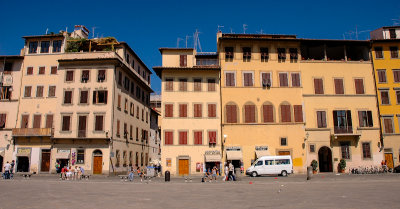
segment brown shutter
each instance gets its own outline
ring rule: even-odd
[[[355,82],[356,94],[364,94],[364,90],[363,79],[355,79]]]
[[[95,126],[95,130],[98,131],[102,131],[103,129],[103,116],[101,115],[97,115],[96,117]]]
[[[71,101],[72,97],[72,92],[70,91],[65,91],[64,94],[65,94],[64,97],[64,104],[69,104],[73,101]]]
[[[280,86],[282,87],[286,87],[288,86],[288,82],[287,75],[286,73],[280,73],[279,76],[280,82]]]
[[[234,79],[234,73],[228,73],[224,74],[226,75],[226,86],[234,86],[235,84],[235,79],[234,81],[235,77]]]
[[[33,128],[40,128],[41,122],[41,115],[34,115]]]
[[[88,91],[81,91],[81,96],[80,103],[83,104],[87,103],[88,101]]]
[[[57,66],[52,66],[51,69],[51,74],[57,74]]]
[[[28,128],[29,119],[29,115],[22,115],[21,126],[21,128]]]
[[[208,104],[208,117],[216,117],[216,104]]]
[[[215,80],[213,79],[208,79],[208,91],[215,91],[216,90],[215,87]]]
[[[295,118],[295,122],[303,122],[303,116],[302,109],[302,105],[294,105],[294,112]]]
[[[173,105],[171,104],[166,104],[165,107],[165,117],[173,117]],[[137,113],[137,117],[138,115],[140,113]]]
[[[295,87],[300,87],[300,77],[299,73],[293,73],[291,74],[292,76],[292,86]]]
[[[393,70],[394,78],[394,82],[400,82],[400,70]]]
[[[226,105],[226,111],[227,119],[227,123],[237,123],[237,110],[236,105]]]
[[[315,94],[324,94],[323,87],[323,80],[321,79],[314,79],[314,82]]]
[[[323,127],[322,122],[322,111],[317,111],[317,124],[318,128],[322,128]]]
[[[45,74],[45,67],[39,67],[39,74]]]
[[[202,104],[194,104],[194,117],[202,117]]]
[[[31,97],[31,86],[25,86],[25,92],[24,97]]]
[[[291,116],[290,109],[290,105],[281,105],[281,116],[282,122],[291,122]]]
[[[270,82],[270,74],[268,73],[262,73],[262,82],[266,84],[266,83]]]
[[[334,79],[335,89],[335,94],[344,94],[343,81],[343,79]]]
[[[55,96],[56,86],[49,86],[49,97],[54,97]]]
[[[43,97],[43,86],[37,86],[36,95],[36,97]]]
[[[6,120],[6,114],[0,114],[0,128],[5,128]]]
[[[70,129],[70,116],[63,116],[63,121],[62,130],[65,131],[69,131]]]
[[[384,120],[385,132],[386,133],[393,133],[392,119],[385,118]]]
[[[33,73],[33,67],[28,67],[27,70],[27,75],[32,75]]]
[[[187,117],[187,105],[185,104],[180,104],[179,107],[179,111],[180,117]]]
[[[273,106],[271,105],[263,105],[263,122],[274,122],[273,119]]]
[[[46,115],[46,128],[53,128],[53,115]]]

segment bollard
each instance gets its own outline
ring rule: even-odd
[[[170,172],[169,171],[165,171],[165,182],[169,182],[170,180]]]
[[[307,168],[307,180],[310,180],[312,175],[312,168],[313,167],[309,166]]]

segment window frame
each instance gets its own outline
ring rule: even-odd
[[[60,119],[61,125],[60,133],[61,132],[67,133],[66,132],[70,133],[72,132],[71,129],[72,114],[63,114],[62,112],[61,117],[61,121]],[[68,130],[64,130],[64,117],[69,117],[68,128]]]
[[[202,87],[203,79],[199,77],[195,77],[194,79],[193,77],[193,92],[202,92]],[[196,80],[200,80],[199,84],[197,81],[196,83]]]
[[[362,159],[365,160],[372,160],[371,144],[371,142],[363,142],[361,143]],[[365,153],[364,146],[366,144],[368,144],[368,152],[370,153]]]
[[[351,152],[351,141],[342,141],[338,144],[340,144],[340,155],[341,159],[351,160],[352,155]],[[345,147],[345,151],[344,149]]]
[[[98,133],[106,131],[104,130],[105,120],[105,115],[107,114],[103,113],[95,113],[94,116],[94,126],[93,128],[94,132],[98,132]],[[98,130],[96,125],[98,118],[96,117],[102,117],[101,122],[102,120],[101,124],[101,128],[102,129]]]
[[[378,83],[387,83],[387,76],[386,69],[377,69],[376,72],[377,70]],[[383,72],[384,74],[384,81],[379,80],[381,79],[380,72]]]
[[[399,59],[399,48],[396,46],[390,46],[389,48],[390,54],[390,58],[393,59]],[[397,50],[392,50],[392,49],[396,49]],[[392,55],[396,55],[395,57]]]
[[[168,77],[166,78],[165,79],[164,90],[168,92],[170,92],[174,91],[174,78]],[[170,82],[172,83],[169,83]]]
[[[227,87],[236,87],[237,85],[237,80],[236,71],[224,71],[224,81],[225,79],[224,86]],[[225,76],[229,73],[232,73],[233,75],[233,85],[227,85],[227,76]]]
[[[391,105],[391,101],[390,96],[389,89],[381,90],[383,89],[379,90],[380,105]],[[388,103],[383,103],[382,97],[382,93],[387,93]]]
[[[375,59],[384,59],[384,54],[383,47],[379,46],[375,46],[377,47],[374,47]],[[377,57],[378,53],[377,55],[377,51],[381,51],[380,52],[381,57]],[[379,49],[381,50],[376,50]]]
[[[364,92],[366,92],[364,78],[354,78],[353,81],[354,79],[354,84],[355,94],[358,95],[363,95],[367,94]],[[355,81],[360,80],[362,81],[362,92],[357,92],[357,82]]]
[[[289,87],[289,72],[278,72],[278,75],[279,87]],[[281,84],[281,79],[280,75],[283,74],[281,75],[286,74],[286,86]]]
[[[280,138],[279,143],[280,144],[278,145],[283,146],[287,147],[288,145],[288,137],[280,137],[279,140]],[[283,138],[285,143],[286,144],[281,143],[283,142]]]
[[[400,69],[392,69],[393,77],[393,82],[396,83],[400,83]],[[397,78],[398,79],[396,82],[396,79],[395,73],[398,73],[398,77]]]
[[[254,77],[254,71],[242,71],[242,86],[245,87],[253,87],[255,86]],[[245,85],[246,81],[245,83],[245,74],[251,74],[251,85]]]
[[[334,89],[335,95],[345,95],[345,94],[346,90],[345,92],[344,78],[342,77],[334,77],[333,79]],[[341,87],[343,91],[341,92],[343,93],[338,92],[336,84],[336,80],[341,80]]]
[[[297,87],[302,87],[301,77],[301,73],[299,72],[290,72],[290,77],[291,77],[290,81],[290,85],[291,87],[295,87],[299,88]],[[299,82],[298,80],[299,84],[298,86],[294,86],[293,83],[293,77],[292,75],[294,74],[298,74],[299,78],[298,76]]]

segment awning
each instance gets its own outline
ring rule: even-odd
[[[205,158],[205,162],[220,162],[221,160],[221,156],[219,155],[207,155],[206,153]]]
[[[228,150],[226,151],[227,155],[227,160],[242,160],[242,152],[239,150]]]
[[[60,153],[56,153],[56,159],[69,159],[70,157],[70,153],[66,152],[58,152]]]
[[[257,150],[255,151],[256,153],[257,158],[259,158],[263,156],[270,156],[270,154],[269,150]]]

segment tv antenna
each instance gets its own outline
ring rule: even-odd
[[[218,32],[222,32],[220,28],[224,28],[224,26],[222,26],[218,25]]]
[[[47,27],[46,32],[46,36],[48,34],[48,30],[49,30]]]
[[[192,36],[190,36],[186,35],[186,39],[185,44],[186,42],[186,48],[188,48],[188,38]]]
[[[98,27],[92,27],[92,38],[94,38],[95,34],[95,29]]]
[[[202,51],[202,50],[199,37],[200,32],[196,29],[196,31],[193,36],[194,42],[194,48],[197,52],[197,48],[199,48],[201,53]]]
[[[397,19],[392,19],[393,23],[393,25],[398,26],[396,25],[400,25],[400,17]]]
[[[247,24],[243,24],[243,33],[246,34],[247,27],[248,25]]]
[[[179,42],[183,40],[183,39],[178,37],[177,40],[177,48],[179,48]]]
[[[260,31],[256,31],[258,32],[256,33],[263,34],[263,30],[262,27]]]
[[[233,34],[233,30],[231,26],[230,31],[230,33]]]

